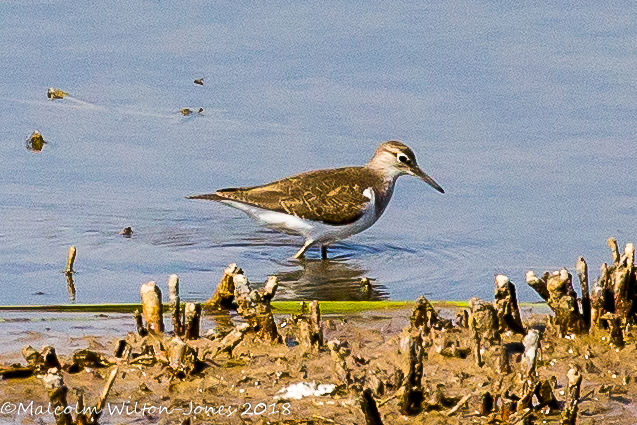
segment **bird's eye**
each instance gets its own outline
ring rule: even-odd
[[[397,157],[398,161],[402,163],[407,163],[409,162],[409,158],[407,156],[403,154],[399,154]]]

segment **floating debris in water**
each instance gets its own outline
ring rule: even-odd
[[[183,116],[188,116],[194,113],[194,112],[196,112],[191,109],[187,108],[184,108],[179,111]],[[204,109],[205,108],[199,108],[197,111],[198,114],[203,115]]]
[[[195,78],[194,83],[198,85],[202,85],[203,87],[204,83],[204,78],[202,77],[203,78],[196,79]]]
[[[26,139],[26,148],[31,151],[38,152],[42,151],[43,147],[47,142],[43,138],[41,134],[37,129]]]
[[[52,87],[50,87],[47,92],[47,97],[52,100],[58,99],[62,99],[66,96],[68,96],[68,93],[56,88]]]
[[[130,227],[126,227],[119,233],[125,237],[130,237],[133,233],[132,228]]]

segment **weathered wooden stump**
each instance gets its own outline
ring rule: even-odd
[[[577,422],[577,418],[580,395],[580,389],[583,377],[580,373],[578,368],[573,367],[567,372],[568,381],[567,398],[561,417],[561,424],[566,425],[575,425]]]
[[[330,340],[327,345],[330,350],[332,359],[334,363],[334,371],[339,380],[344,383],[349,387],[353,382],[350,369],[347,364],[347,359],[351,354],[351,350],[348,345],[347,341],[340,342],[339,340]]]
[[[520,398],[509,393],[507,390],[500,398],[501,406],[501,417],[503,421],[507,421],[507,423],[516,423],[508,420],[512,417],[517,413],[516,411]]]
[[[180,337],[176,336],[166,342],[167,357],[169,361],[169,366],[174,377],[182,378],[191,373],[195,369],[197,360],[196,350],[187,345]]]
[[[324,343],[322,326],[321,321],[321,314],[319,302],[315,300],[310,303],[310,327],[312,334],[312,341],[314,345],[318,348],[322,347]]]
[[[463,310],[456,314],[455,321],[457,327],[468,329],[469,327],[469,311],[465,309],[463,309]]]
[[[156,335],[163,334],[164,330],[162,296],[161,291],[154,281],[141,285],[140,293],[142,302],[142,312],[148,331]]]
[[[607,295],[606,283],[608,280],[608,265],[603,262],[600,272],[600,278],[595,282],[591,291],[591,328],[604,328],[604,323],[601,318],[608,310],[612,311],[613,307],[612,303],[606,301],[612,297]]]
[[[300,317],[298,322],[299,328],[299,343],[306,352],[313,351],[317,351],[323,346],[324,342],[323,331],[321,321],[320,307],[319,302],[315,300],[310,303],[310,316],[308,321],[305,317]]]
[[[613,238],[609,238],[607,241],[608,246],[611,251],[611,255],[613,263],[614,264],[618,264],[620,261],[621,256],[620,255],[617,240]]]
[[[472,337],[472,349],[476,366],[481,368],[484,364],[484,361],[482,360],[481,343],[482,339],[477,327],[476,318],[472,317],[470,320],[469,325]]]
[[[625,247],[624,253],[620,258],[619,262],[615,263],[612,275],[613,279],[613,284],[612,286],[614,295],[615,313],[619,314],[622,318],[622,324],[624,325],[628,323],[633,324],[635,320],[636,305],[635,300],[637,293],[636,271],[634,265],[634,258],[635,248],[633,243],[627,243]]]
[[[436,353],[447,356],[451,356],[466,357],[467,353],[458,346],[458,341],[448,338],[448,330],[453,328],[453,323],[449,320],[441,318],[433,306],[426,297],[420,296],[417,300],[410,318],[411,327],[403,329],[403,333],[409,337],[415,337],[418,333],[422,348],[423,358],[428,359],[428,351],[434,344]]]
[[[555,315],[553,322],[558,328],[558,333],[560,337],[573,333],[580,333],[586,331],[584,321],[579,309],[577,295],[572,286],[572,275],[565,269],[551,273],[547,273],[543,274],[542,278],[537,278],[532,271],[527,272],[526,279],[527,283],[541,295],[548,303]],[[548,298],[545,297],[548,292]]]
[[[378,410],[378,408],[371,389],[367,388],[358,395],[357,400],[363,413],[365,417],[366,425],[383,425],[382,419]]]
[[[440,411],[445,409],[454,407],[460,400],[460,397],[449,396],[445,394],[445,384],[439,383],[433,391],[425,391],[430,394],[428,398],[423,404],[423,410],[428,412],[431,411]]]
[[[589,285],[588,266],[583,256],[579,256],[577,263],[576,268],[580,284],[581,292],[581,311],[585,329],[590,329],[591,325],[591,300],[589,292]]]
[[[72,273],[74,272],[73,268],[76,257],[77,251],[75,246],[71,246],[69,249],[67,258],[67,262],[65,270],[65,273]]]
[[[515,409],[516,412],[532,407],[532,401],[535,394],[538,383],[534,378],[532,379],[525,379],[523,383],[522,388],[520,392],[520,399],[517,401]]]
[[[623,348],[625,344],[623,333],[623,329],[622,324],[624,317],[619,314],[610,313],[606,313],[599,318],[607,322],[609,330],[610,343],[617,348]]]
[[[179,335],[180,336],[184,334],[185,330],[185,316],[182,322],[182,309],[180,296],[176,295],[174,299],[174,303],[173,307],[172,316],[173,331],[175,335]]]
[[[144,326],[142,314],[138,311],[140,310],[135,310],[134,314],[133,315],[135,321],[137,334],[141,337],[145,337],[148,333],[148,332],[145,326]]]
[[[477,411],[480,416],[486,416],[490,414],[493,410],[495,406],[495,402],[494,398],[489,391],[487,391],[479,396],[480,397]]]
[[[529,408],[540,409],[544,407],[548,407],[554,410],[558,410],[559,406],[558,402],[553,393],[553,386],[549,380],[541,379],[532,379],[528,378],[524,383],[521,394],[521,397],[517,404],[516,411],[518,412],[522,412]],[[537,404],[533,405],[533,396],[537,400]]]
[[[497,346],[501,344],[501,338],[497,313],[495,307],[491,304],[474,297],[468,302],[471,310],[469,321],[480,338],[482,344],[487,344],[487,346]]]
[[[77,397],[76,412],[76,420],[75,425],[89,425],[89,420],[90,418],[88,413],[82,413],[85,409],[86,404],[85,395],[85,391],[82,389],[75,389],[75,393]]]
[[[526,330],[522,322],[518,305],[515,286],[506,275],[497,275],[495,278],[495,296],[494,307],[496,308],[500,334],[509,330],[515,333],[525,334]]]
[[[22,351],[23,356],[27,362],[29,368],[30,368],[37,373],[44,373],[51,369],[61,370],[62,368],[61,364],[58,358],[54,347],[50,346],[44,346],[39,352],[30,346],[26,346]]]
[[[538,351],[541,338],[541,334],[539,330],[534,329],[530,329],[524,339],[523,343],[525,350],[523,358],[523,376],[534,380],[536,375],[536,367]]]
[[[113,353],[114,357],[126,360],[130,357],[133,347],[126,339],[122,339],[117,342],[115,349]]]
[[[200,322],[202,310],[201,304],[197,303],[187,303],[185,306],[185,322],[184,337],[189,340],[198,339],[200,335]]]
[[[181,300],[179,294],[179,278],[177,274],[173,274],[168,277],[169,299],[169,305],[172,310],[172,317],[173,331],[175,335],[182,335],[185,331],[185,324],[182,320],[182,315]]]
[[[504,356],[500,350],[501,342],[501,335],[500,320],[495,306],[477,298],[472,298],[469,302],[470,311],[468,321],[468,326],[470,331],[472,347],[471,348],[476,366],[481,367],[486,363],[482,353],[486,348],[492,351],[486,352],[487,356],[493,358],[495,355],[495,368],[501,368],[508,369],[508,354],[505,349]],[[511,313],[512,299],[510,292],[506,300],[502,299],[493,303],[506,311],[501,316],[504,324],[507,316],[516,317],[514,313],[507,315],[507,311]],[[465,351],[457,347],[456,352],[463,358],[469,354],[469,349]],[[517,310],[517,301],[515,303],[515,305]]]
[[[411,332],[401,339],[401,351],[403,356],[402,363],[402,368],[405,378],[403,382],[403,386],[398,390],[399,402],[399,407],[402,414],[409,415],[416,415],[421,412],[424,398],[424,391],[422,384],[424,353],[423,343],[421,333],[417,332]]]
[[[554,394],[554,388],[550,381],[545,379],[541,379],[538,384],[535,390],[535,395],[538,401],[536,408],[540,408],[546,406],[554,410],[559,410],[559,404]]]
[[[231,307],[235,296],[235,285],[234,281],[237,276],[243,276],[243,270],[233,263],[224,270],[224,274],[213,295],[205,304],[206,310],[217,310],[223,307]]]
[[[99,368],[103,368],[111,365],[111,363],[105,355],[88,349],[81,349],[73,352],[72,357],[72,363],[64,365],[64,370],[69,371],[79,371],[88,368],[92,369]]]
[[[494,355],[495,355],[495,369],[497,373],[501,375],[505,375],[511,372],[509,364],[509,355],[507,350],[504,345],[500,345],[500,346],[496,348]]]
[[[637,271],[634,264],[634,244],[627,242],[623,254],[620,255],[616,239],[610,238],[608,242],[613,262],[610,266],[606,263],[602,264],[599,278],[595,283],[591,292],[591,326],[601,328],[609,326],[608,319],[604,319],[607,313],[615,314],[619,317],[622,327],[634,324],[637,312]]]
[[[252,290],[247,278],[242,275],[235,275],[233,279],[235,287],[235,299],[238,307],[237,312],[246,319],[259,338],[279,343],[282,342],[282,338],[278,332],[270,303],[276,293],[278,285],[276,277],[272,276],[269,278],[262,290]]]
[[[42,355],[31,346],[28,346],[22,349],[22,354],[27,362],[27,364],[35,370],[39,371],[44,363],[44,359]],[[49,370],[47,368],[43,370]]]
[[[55,348],[51,346],[45,346],[41,349],[40,353],[42,356],[44,362],[44,366],[48,369],[53,368],[61,369],[62,367],[57,356]]]
[[[528,271],[526,274],[526,280],[527,284],[537,292],[543,300],[548,301],[550,296],[547,286],[547,280],[550,274],[547,272],[544,273],[540,279],[535,275],[533,271]]]
[[[441,320],[432,304],[425,297],[421,296],[417,300],[414,309],[410,318],[411,326],[411,330],[419,330],[424,334],[428,334],[432,328],[433,328],[437,325],[441,324]]]
[[[179,297],[179,277],[175,274],[171,274],[168,279],[169,297],[169,303],[171,307],[174,307],[178,297]]]
[[[246,323],[242,323],[234,328],[228,333],[213,340],[212,341],[206,338],[200,338],[196,340],[188,341],[188,345],[196,350],[198,359],[202,360],[211,360],[213,359],[222,353],[228,353],[229,356],[232,357],[234,349],[239,345],[250,328],[250,325]]]
[[[76,257],[77,251],[75,246],[71,246],[68,251],[67,262],[66,267],[64,271],[67,283],[67,288],[69,295],[70,302],[74,302],[76,298],[76,290],[73,277],[74,272],[73,268]]]
[[[64,411],[68,408],[67,397],[68,389],[65,385],[60,371],[56,368],[49,369],[48,373],[42,378],[45,384],[51,405],[51,410],[61,412],[55,416],[56,425],[72,425],[73,421],[71,414]]]

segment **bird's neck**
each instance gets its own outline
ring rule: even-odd
[[[377,217],[380,217],[383,213],[390,201],[393,194],[395,183],[399,175],[395,175],[391,176],[385,175],[378,189],[378,195],[376,199],[376,211]]]
[[[396,180],[403,172],[382,161],[373,158],[365,167],[373,173],[376,177],[376,183],[374,188],[376,192],[376,213],[377,217],[380,217],[386,208],[392,196]]]
[[[382,176],[383,180],[392,180],[392,187],[398,177],[406,173],[405,172],[394,167],[393,164],[389,164],[385,161],[379,160],[376,158],[372,158],[366,165],[367,168],[378,174]]]

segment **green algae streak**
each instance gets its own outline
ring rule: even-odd
[[[95,313],[131,313],[138,309],[141,310],[141,303],[117,303],[115,304],[73,304],[51,305],[24,305],[0,306],[0,311],[60,312]],[[366,311],[406,309],[415,306],[415,301],[321,301],[320,306],[322,314],[348,314]],[[301,309],[301,301],[275,301],[271,303],[275,314],[284,314],[299,313]],[[432,304],[439,308],[443,307],[468,308],[468,301],[432,301]],[[169,305],[164,303],[164,311],[169,310]]]

